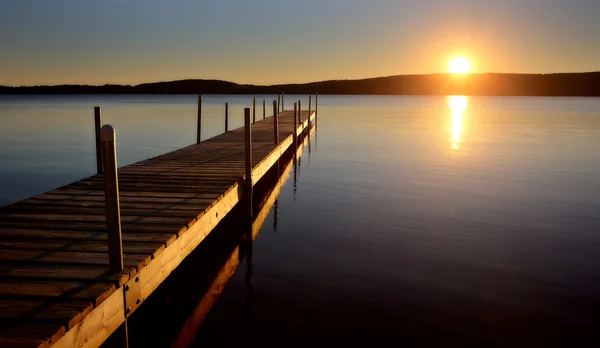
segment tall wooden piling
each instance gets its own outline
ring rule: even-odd
[[[198,98],[197,115],[197,143],[198,145],[201,141],[202,121],[202,116],[203,100],[203,96],[199,94]]]
[[[309,97],[308,114],[308,129],[309,129],[308,133],[310,134],[311,126],[311,121],[312,103],[312,94],[310,94]]]
[[[109,264],[111,272],[116,273],[121,272],[123,268],[122,238],[118,180],[116,150],[116,133],[114,128],[110,125],[104,125],[101,130],[102,144],[102,153],[104,173],[106,222],[108,237]]]
[[[285,96],[283,92],[281,94],[281,111],[285,111],[285,107],[284,96]]]
[[[277,107],[277,111],[280,111],[281,103],[281,95],[278,95],[277,103],[278,109]]]
[[[101,119],[101,108],[98,106],[94,107],[95,129],[96,154],[97,174],[102,174],[103,172],[102,154],[101,135],[102,120]]]
[[[250,108],[245,108],[244,112],[245,128],[245,182],[244,187],[245,209],[245,213],[249,218],[251,224],[252,220],[252,196],[253,192],[252,167],[252,134],[251,129],[252,125],[250,121]]]
[[[252,117],[252,123],[255,123],[256,121],[256,99],[254,96],[253,100]]]
[[[302,123],[301,112],[301,100],[298,100],[298,123]]]
[[[263,100],[263,119],[267,118],[266,117],[266,100]]]
[[[228,132],[228,128],[229,122],[228,123],[229,115],[229,104],[227,103],[225,103],[225,132]]]
[[[297,107],[298,107],[297,103],[294,103],[294,111],[293,116],[294,114],[293,131],[292,129],[293,135],[294,151],[296,151],[297,147],[297,127],[298,123],[297,119]]]
[[[318,95],[319,97],[318,91],[315,96],[315,124],[318,125]]]
[[[279,118],[278,114],[276,101],[274,99],[273,103],[273,107],[274,129],[274,144],[279,144],[279,129],[278,118]]]

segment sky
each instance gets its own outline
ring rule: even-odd
[[[195,78],[228,80],[239,83],[263,84],[296,83],[334,79],[352,79],[407,74],[446,73],[449,60],[456,56],[465,56],[472,62],[472,72],[537,73],[600,71],[600,0],[265,0],[127,0],[84,1],[80,0],[0,0],[0,85],[85,84],[127,84]]]

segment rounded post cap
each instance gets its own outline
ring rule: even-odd
[[[116,139],[116,132],[115,128],[111,125],[107,124],[102,127],[101,132],[101,140],[104,141],[115,141]]]

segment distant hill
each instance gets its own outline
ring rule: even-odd
[[[301,84],[289,84],[265,86],[255,85],[243,85],[225,81],[193,79],[167,82],[146,83],[134,86],[126,85],[104,85],[100,86],[78,85],[34,86],[14,87],[0,86],[0,94],[274,94],[283,92],[290,94],[305,94],[318,92],[322,94],[381,95],[490,95],[513,96],[600,96],[600,72],[589,72],[587,73],[526,74],[503,74],[495,73],[462,75],[440,74],[418,75],[404,75],[354,80],[334,80]]]

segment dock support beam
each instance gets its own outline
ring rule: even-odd
[[[250,116],[250,109],[246,107],[244,111],[245,127],[245,170],[244,199],[246,203],[245,212],[248,216],[251,224],[252,220],[252,196],[253,192],[252,167],[252,140]]]
[[[245,279],[246,284],[249,285],[251,280],[253,271],[252,262],[252,256],[253,252],[252,248],[253,212],[253,184],[252,173],[253,169],[252,162],[252,125],[250,117],[250,109],[246,107],[244,111],[245,127],[245,172],[244,195],[243,199],[245,204],[244,211],[247,220],[246,227],[245,245],[246,249],[246,259],[247,269]]]
[[[97,174],[102,174],[103,172],[102,154],[101,135],[101,129],[102,125],[101,116],[101,108],[98,106],[94,107],[95,127],[96,154],[97,170]]]
[[[102,148],[102,157],[104,169],[105,196],[106,223],[108,238],[109,266],[112,273],[122,272],[124,267],[123,260],[121,224],[117,165],[116,150],[116,130],[110,125],[106,125],[101,128]],[[128,334],[127,319],[114,333],[116,342],[121,347],[128,347]]]
[[[297,147],[297,127],[298,123],[297,118],[297,103],[294,103],[294,118],[292,134],[293,138],[294,147],[294,151],[296,151]]]
[[[201,141],[202,120],[202,114],[203,100],[203,96],[199,94],[198,99],[197,119],[197,143],[198,145]]]
[[[116,151],[116,130],[110,125],[104,125],[101,130],[103,162],[104,171],[105,195],[106,221],[108,237],[109,251],[109,262],[111,272],[116,273],[123,271],[123,259],[119,194]]]
[[[225,132],[228,132],[228,127],[229,121],[228,123],[229,113],[229,104],[227,103],[225,103]]]
[[[277,103],[274,99],[273,103],[273,107],[274,129],[274,144],[277,145],[279,144],[279,129],[278,118]]]
[[[309,95],[308,114],[308,132],[310,135],[311,125],[311,120],[312,102],[312,94]]]
[[[318,95],[319,97],[318,91],[315,96],[315,124],[319,125],[318,124]]]

